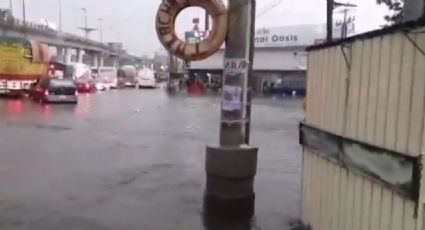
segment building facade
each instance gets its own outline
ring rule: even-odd
[[[256,31],[255,42],[253,84],[255,93],[269,93],[272,87],[276,89],[274,93],[284,94],[293,93],[305,95],[306,80],[307,58],[306,47],[322,42],[325,37],[325,25],[321,24],[319,25],[303,25],[268,28],[261,28]],[[191,74],[211,78],[221,78],[222,74],[225,51],[223,47],[212,56],[204,60],[200,61],[191,62],[189,68]],[[338,34],[337,27],[335,33]]]

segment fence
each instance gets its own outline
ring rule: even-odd
[[[311,225],[314,230],[342,229],[352,230],[367,229],[371,230],[380,229],[408,230],[423,229],[423,219],[424,191],[422,177],[423,154],[425,147],[424,123],[425,99],[425,35],[422,26],[418,23],[394,27],[361,35],[342,41],[310,48],[308,70],[306,121],[300,127],[300,140],[304,147],[303,158],[303,172],[302,219]]]

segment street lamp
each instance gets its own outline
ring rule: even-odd
[[[84,27],[86,39],[88,38],[88,33],[89,33],[87,29],[87,9],[85,8],[81,8],[81,9],[84,13]]]
[[[59,6],[59,30],[62,31],[62,1],[60,0],[58,0]]]
[[[26,25],[26,9],[25,0],[22,0],[22,4],[23,16],[24,28]]]
[[[100,42],[103,42],[103,20],[102,18],[98,18],[99,24],[100,39]]]

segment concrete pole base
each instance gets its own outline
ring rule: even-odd
[[[233,210],[229,213],[236,213],[250,215],[254,212],[254,202],[255,198],[254,187],[254,178],[257,172],[257,164],[258,148],[248,147],[214,147],[208,146],[205,167],[207,175],[207,183],[205,191],[205,196],[204,205],[207,210],[224,214],[224,210]]]

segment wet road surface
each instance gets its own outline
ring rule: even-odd
[[[203,196],[205,180],[204,163],[206,144],[218,144],[219,102],[218,97],[169,97],[161,90],[133,90],[113,91],[80,97],[79,105],[50,105],[44,106],[25,100],[0,99],[0,229],[15,230],[98,230],[102,229],[144,230],[157,229],[161,230],[224,229],[203,219]],[[257,99],[253,108],[252,144],[260,147],[258,169],[255,185],[256,198],[254,219],[232,224],[232,229],[248,230],[287,229],[288,219],[299,217],[301,168],[301,149],[298,144],[297,125],[303,115],[299,101]]]

